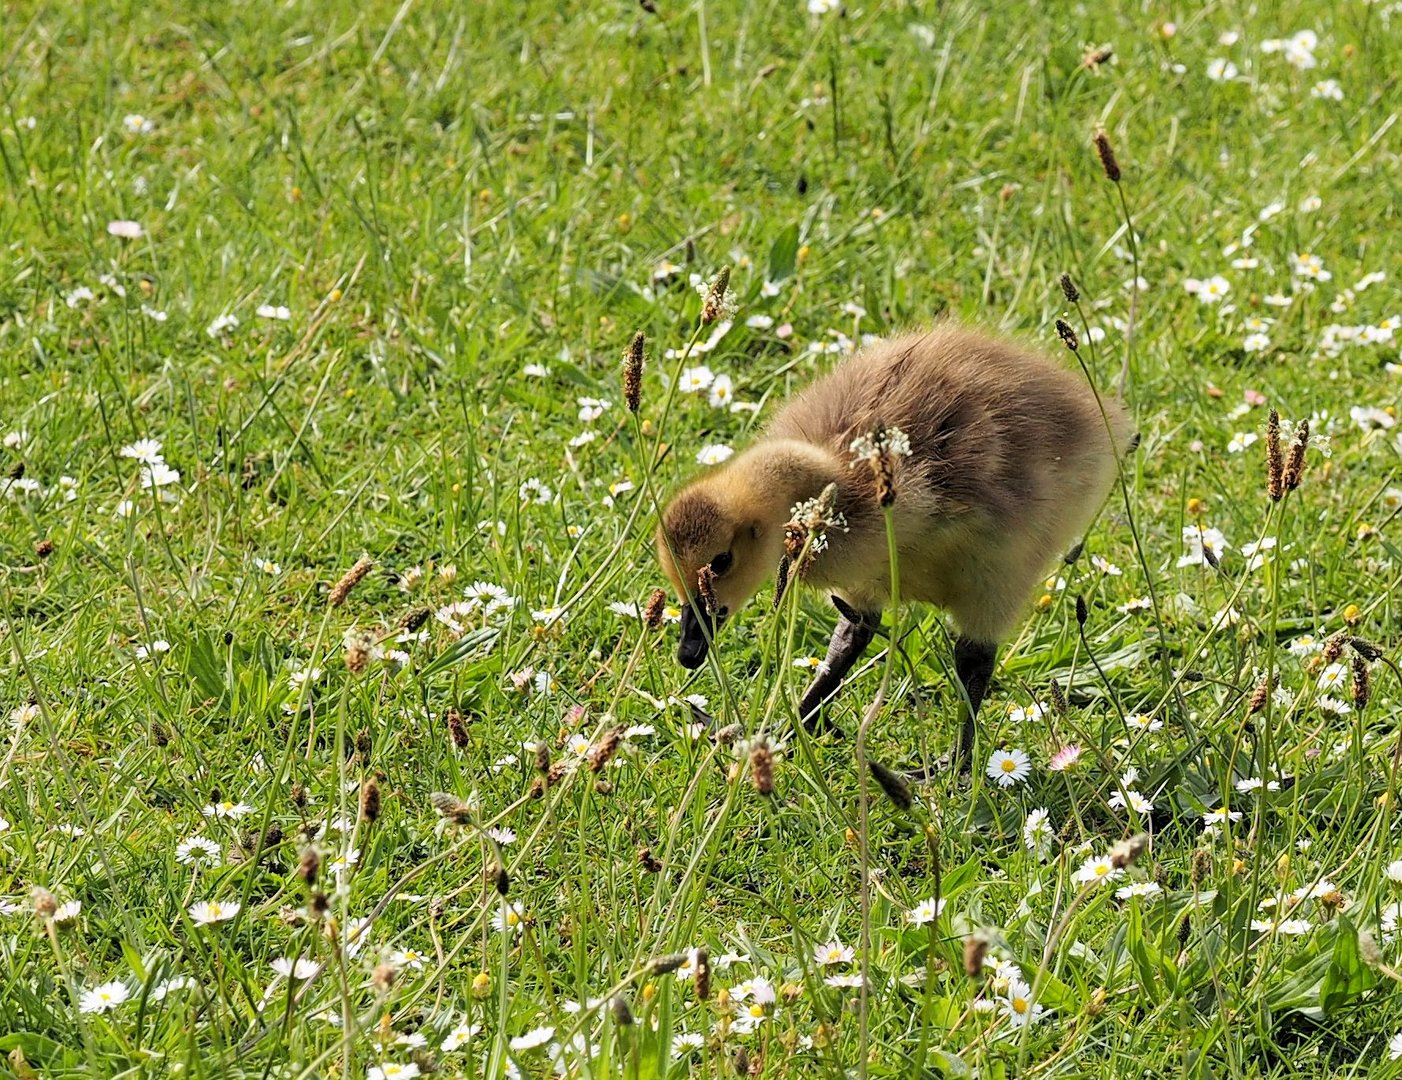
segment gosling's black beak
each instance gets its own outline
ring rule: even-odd
[[[692,604],[688,603],[683,607],[680,621],[681,637],[677,655],[678,662],[685,668],[694,670],[702,665],[707,654],[710,640],[725,618],[724,609],[713,618],[698,614]]]

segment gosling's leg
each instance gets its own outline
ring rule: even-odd
[[[824,663],[800,702],[799,716],[810,731],[819,728],[819,708],[838,691],[843,678],[865,651],[880,627],[881,612],[868,613],[858,612],[833,598],[842,615],[832,636]]]
[[[960,702],[961,726],[956,752],[956,759],[961,772],[968,772],[971,768],[975,731],[975,719],[988,688],[996,662],[997,644],[978,641],[962,636],[956,640],[954,652],[955,672],[967,697],[967,704]]]

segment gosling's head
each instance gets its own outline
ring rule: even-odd
[[[730,491],[722,476],[714,482],[704,482],[681,491],[665,509],[655,538],[660,565],[678,593],[682,609],[678,662],[692,670],[704,662],[710,639],[726,617],[734,613],[755,592],[777,563],[777,543],[768,535],[775,531]],[[708,615],[698,587],[699,574],[707,567],[713,576],[714,615]]]

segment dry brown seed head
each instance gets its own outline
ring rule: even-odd
[[[1371,684],[1369,667],[1367,662],[1363,656],[1355,652],[1351,658],[1352,680],[1351,685],[1353,702],[1356,708],[1360,710],[1366,706],[1371,698]]]
[[[329,599],[330,606],[339,607],[344,603],[349,594],[366,575],[373,566],[373,561],[366,555],[362,555],[356,562],[335,584],[330,592]]]
[[[540,740],[535,743],[534,752],[534,766],[538,773],[549,774],[551,767],[551,757],[549,745],[545,740]]]
[[[1377,645],[1357,636],[1349,637],[1348,643],[1355,652],[1369,662],[1375,662],[1383,656],[1383,649]]]
[[[1253,715],[1262,711],[1267,703],[1272,687],[1271,678],[1266,675],[1257,685],[1250,699],[1248,709],[1248,715]]]
[[[623,382],[625,403],[629,412],[638,413],[640,406],[643,367],[645,358],[645,336],[641,330],[634,334],[625,352]]]
[[[345,643],[345,652],[344,657],[347,668],[354,674],[361,674],[366,670],[374,658],[376,649],[373,640],[361,634],[353,634],[347,636]]]
[[[363,781],[360,798],[360,810],[362,819],[368,824],[372,824],[378,820],[382,807],[380,787],[374,777],[370,777]]]
[[[37,917],[41,920],[48,920],[52,918],[57,910],[58,904],[56,897],[48,890],[40,886],[35,886],[31,893],[34,910]]]
[[[1321,651],[1321,659],[1325,665],[1337,662],[1343,653],[1345,645],[1348,639],[1344,633],[1338,633],[1327,639]]]
[[[731,273],[730,266],[723,267],[709,287],[703,300],[701,320],[705,325],[716,322],[733,309],[733,302],[727,297]]]
[[[655,874],[660,873],[663,868],[662,864],[655,856],[649,846],[644,846],[639,849],[638,856],[640,866],[647,872]]]
[[[662,624],[665,612],[667,596],[664,590],[658,588],[653,591],[643,611],[643,620],[648,629],[658,629]]]
[[[1059,282],[1060,288],[1068,303],[1074,304],[1078,302],[1080,298],[1080,294],[1074,282],[1069,273],[1063,273],[1060,277]]]
[[[320,855],[314,847],[307,847],[301,854],[297,869],[297,874],[309,888],[315,884],[320,866]]]
[[[971,979],[977,979],[982,977],[984,970],[983,962],[988,948],[988,940],[981,934],[975,933],[970,935],[965,939],[963,957],[965,975]]]
[[[1115,868],[1122,869],[1136,861],[1149,845],[1150,839],[1148,833],[1138,833],[1125,840],[1119,841],[1110,850],[1110,861]]]
[[[1284,495],[1284,467],[1280,439],[1280,419],[1277,409],[1271,408],[1268,419],[1266,444],[1268,495],[1272,501],[1279,501]]]
[[[604,769],[615,756],[622,742],[622,729],[616,727],[609,730],[589,751],[588,760],[591,771],[597,773]]]
[[[432,792],[429,797],[431,803],[438,814],[447,821],[459,825],[466,825],[472,822],[472,807],[466,802],[451,794],[442,792]]]
[[[432,612],[430,608],[419,608],[406,613],[400,620],[399,626],[410,632],[416,632],[426,623]]]
[[[1283,484],[1286,491],[1296,490],[1300,484],[1305,463],[1305,454],[1309,440],[1309,421],[1303,418],[1296,427],[1283,473]]]
[[[742,731],[741,726],[737,723],[728,725],[719,729],[713,733],[712,739],[716,744],[724,746],[731,746],[737,741]]]
[[[705,1000],[710,996],[711,982],[711,973],[708,950],[704,947],[699,947],[692,951],[691,960],[695,993],[698,1000]]]
[[[774,791],[774,774],[773,770],[774,760],[773,749],[766,736],[760,735],[752,741],[749,754],[751,775],[756,791],[761,795],[767,797],[772,796]]]
[[[1097,132],[1094,137],[1094,145],[1107,178],[1113,182],[1118,183],[1121,178],[1121,170],[1113,147],[1106,133],[1102,130]]]
[[[467,747],[470,741],[467,723],[464,715],[458,708],[448,708],[446,715],[446,719],[451,742],[456,747],[460,749]]]
[[[688,961],[688,955],[684,953],[676,953],[655,957],[649,960],[647,967],[648,973],[655,976],[673,973]]]
[[[52,539],[44,538],[37,542],[34,548],[36,556],[40,559],[47,559],[55,551],[55,545]]]
[[[698,594],[702,602],[706,614],[713,617],[719,612],[719,605],[715,590],[716,574],[708,564],[699,568],[697,576]]]

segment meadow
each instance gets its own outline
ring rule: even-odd
[[[1402,1075],[1399,611],[1402,476],[1398,109],[1402,3],[914,3],[648,1],[184,5],[0,4],[0,1076],[638,1076],[1250,1077]],[[1112,393],[1123,383],[1141,440],[1082,549],[1050,575],[1000,657],[968,777],[938,765],[957,729],[948,621],[932,608],[888,609],[886,629],[832,711],[842,732],[805,733],[795,707],[837,616],[823,595],[761,593],[694,674],[675,663],[677,612],[651,551],[658,506],[677,485],[740,449],[785,396],[871,338],[952,317],[1035,344]],[[638,411],[625,405],[622,356],[639,330],[647,342]],[[723,319],[702,298],[728,272]]]

